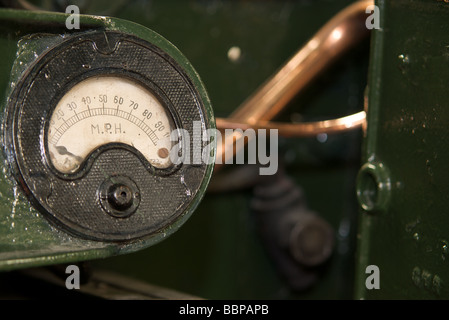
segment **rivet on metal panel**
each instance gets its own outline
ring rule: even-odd
[[[361,207],[366,211],[372,213],[383,211],[387,208],[391,190],[391,185],[390,176],[387,169],[383,163],[366,163],[361,168],[357,177],[357,185],[356,185],[358,201]]]

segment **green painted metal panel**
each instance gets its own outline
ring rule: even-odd
[[[368,126],[364,146],[363,161],[375,166],[373,171],[362,170],[359,177],[358,192],[366,195],[362,203],[373,201],[374,206],[363,212],[358,233],[359,241],[357,268],[356,298],[373,299],[432,299],[449,297],[449,287],[447,251],[448,232],[447,199],[449,190],[447,165],[448,161],[447,142],[449,65],[449,4],[441,1],[419,0],[377,1],[381,11],[381,29],[374,31],[371,55],[369,86]],[[367,290],[365,286],[365,267],[372,264],[378,266],[380,271],[380,290]],[[376,183],[370,185],[370,179]]]

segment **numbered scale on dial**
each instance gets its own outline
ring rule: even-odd
[[[62,173],[72,173],[77,170],[91,152],[108,143],[122,143],[137,149],[151,165],[157,168],[167,168],[172,164],[169,155],[172,145],[170,134],[175,128],[171,117],[158,99],[150,92],[141,85],[132,80],[123,77],[95,76],[82,81],[69,90],[57,104],[50,121],[50,125],[48,129],[48,148],[53,166]]]

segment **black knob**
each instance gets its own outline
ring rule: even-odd
[[[109,188],[108,197],[108,201],[112,207],[118,210],[125,210],[131,207],[133,203],[133,193],[132,189],[128,186],[123,184],[114,184]]]
[[[139,189],[134,181],[127,177],[119,175],[115,176],[112,176],[106,179],[99,188],[99,198],[101,206],[105,212],[116,218],[127,218],[136,211],[140,203],[140,193]]]

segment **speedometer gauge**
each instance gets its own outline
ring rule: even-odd
[[[158,44],[119,32],[98,32],[94,31],[67,38],[46,52],[28,68],[11,95],[6,109],[5,126],[5,147],[13,174],[32,203],[56,227],[74,236],[101,241],[131,241],[171,233],[188,218],[201,198],[212,173],[213,163],[187,163],[176,157],[181,152],[199,152],[194,148],[206,143],[202,136],[195,137],[195,131],[202,132],[214,127],[213,117],[206,92],[196,73],[184,57],[171,45],[156,39]]]

